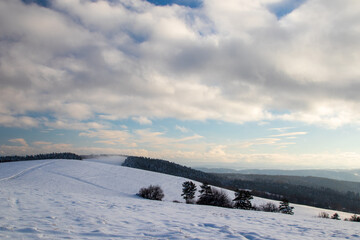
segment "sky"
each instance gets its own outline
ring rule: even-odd
[[[80,154],[123,154],[165,159],[189,166],[223,167],[236,169],[251,168],[304,169],[339,169],[360,168],[360,66],[360,1],[352,0],[142,0],[0,0],[0,155],[20,155],[68,151]]]

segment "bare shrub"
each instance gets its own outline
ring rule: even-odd
[[[138,196],[148,199],[153,200],[157,200],[161,201],[163,199],[164,195],[163,190],[159,187],[161,186],[155,185],[156,186],[150,185],[149,187],[145,188],[141,188],[139,191]]]
[[[213,197],[211,206],[212,205],[221,207],[225,207],[230,208],[232,207],[232,203],[227,194],[224,190],[219,190],[215,188],[212,189]]]
[[[330,217],[328,213],[324,212],[320,212],[318,215],[319,218],[329,218]]]
[[[260,211],[269,212],[279,212],[279,208],[273,203],[272,202],[268,202],[268,203],[260,205],[258,208]]]
[[[360,222],[360,216],[358,216],[355,214],[351,216],[349,220],[349,221],[356,222]]]

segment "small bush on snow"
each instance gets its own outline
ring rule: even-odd
[[[214,188],[212,191],[213,195],[212,202],[211,202],[212,204],[211,205],[215,206],[228,208],[232,208],[232,203],[226,192],[223,190],[222,189],[220,190]]]
[[[328,213],[324,212],[320,212],[318,215],[319,218],[329,218],[330,217]]]
[[[279,208],[273,203],[272,202],[268,202],[268,203],[260,205],[257,209],[261,211],[268,212],[279,212]]]
[[[360,222],[360,216],[358,216],[355,214],[351,216],[349,220],[349,221],[356,222]]]
[[[137,195],[144,198],[152,200],[157,200],[161,201],[163,199],[164,195],[163,190],[159,187],[161,186],[155,185],[156,186],[151,185],[150,186],[146,188],[142,188],[140,189],[138,194]]]

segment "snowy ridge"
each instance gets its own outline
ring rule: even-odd
[[[298,205],[294,205],[295,216],[290,216],[277,213],[270,213],[219,208],[209,206],[189,205],[181,203],[173,203],[174,200],[184,202],[181,196],[181,184],[188,179],[109,164],[101,158],[99,162],[68,160],[52,160],[6,163],[0,164],[0,239],[253,239],[360,239],[359,223],[316,218],[319,212],[325,211],[332,215],[333,211]],[[151,184],[159,184],[165,192],[165,198],[163,202],[141,199],[135,195],[141,187],[145,187]],[[271,200],[256,198],[252,202],[258,205]],[[348,217],[352,214],[338,212],[341,218]],[[228,191],[229,196],[233,198],[233,193]]]

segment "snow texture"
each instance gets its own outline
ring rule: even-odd
[[[332,215],[333,211],[292,204],[295,208],[293,216],[277,213],[270,213],[185,204],[181,196],[182,190],[182,183],[188,179],[119,166],[107,163],[106,159],[96,161],[59,160],[52,160],[4,163],[0,163],[0,239],[217,239],[247,239],[251,240],[276,239],[360,239],[359,223],[316,218],[319,212],[325,211]],[[165,194],[164,201],[153,201],[139,198],[135,195],[141,187],[146,187],[152,184],[161,186]],[[251,201],[257,205],[271,200],[256,198]],[[348,217],[352,214],[338,212],[341,218]],[[233,192],[227,191],[230,197],[234,196]],[[174,199],[182,203],[174,203]]]

